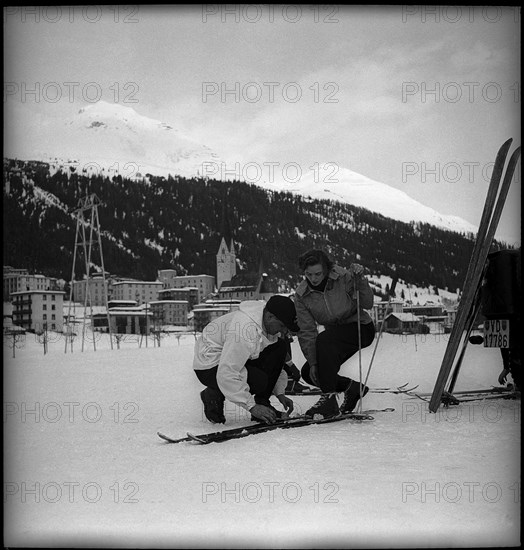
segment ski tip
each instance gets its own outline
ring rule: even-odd
[[[504,162],[511,146],[513,141],[513,137],[511,137],[503,143],[499,149],[497,153],[497,157],[495,161],[504,159]]]
[[[509,137],[500,147],[498,153],[498,155],[507,155],[508,152],[513,142],[513,137]]]
[[[189,432],[187,432],[187,437],[194,441],[201,443],[206,443],[206,441],[200,437],[193,434]]]

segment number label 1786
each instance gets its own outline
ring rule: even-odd
[[[484,324],[484,347],[509,348],[509,333],[510,327],[509,320],[503,319],[499,319],[495,320],[486,320]]]

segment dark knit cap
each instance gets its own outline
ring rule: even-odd
[[[273,295],[268,301],[266,305],[266,309],[280,320],[291,332],[299,332],[299,327],[297,323],[297,316],[294,301],[287,297],[279,295]]]

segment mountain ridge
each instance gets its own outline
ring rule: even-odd
[[[206,171],[204,167],[217,167],[220,171],[229,166],[219,155],[210,148],[180,134],[174,125],[141,115],[132,107],[100,101],[80,108],[74,116],[67,119],[47,119],[43,124],[33,125],[31,132],[18,131],[13,140],[7,140],[6,157],[47,162],[59,169],[74,167],[92,174],[120,174],[128,178],[140,178],[147,174],[165,177],[179,175],[186,177],[199,177]],[[324,176],[307,172],[295,183],[279,179],[275,182],[255,181],[256,185],[270,190],[288,192],[307,197],[334,200],[364,208],[400,221],[429,223],[442,228],[460,233],[476,233],[477,227],[457,216],[444,215],[410,197],[405,192],[343,167],[336,166],[336,173],[330,172]],[[238,176],[239,181],[252,182]],[[20,120],[22,126],[28,122]]]
[[[307,249],[322,248],[340,265],[346,266],[355,261],[363,264],[371,275],[391,276],[395,273],[404,281],[425,288],[432,287],[453,291],[461,287],[473,244],[468,236],[422,223],[404,223],[358,207],[324,199],[309,199],[281,191],[271,191],[238,181],[232,182],[179,176],[127,179],[119,175],[89,175],[77,172],[52,171],[47,163],[4,159],[4,172],[7,184],[4,189],[4,264],[28,268],[32,271],[70,280],[76,221],[73,213],[82,198],[93,193],[100,199],[98,208],[106,269],[115,275],[154,281],[159,269],[175,269],[178,274],[216,273],[216,255],[226,221],[231,228],[236,249],[239,270],[255,271],[261,267],[278,281],[282,291],[293,289],[301,279],[296,259]]]
[[[299,185],[281,183],[267,188],[279,189],[319,199],[335,200],[367,209],[406,223],[415,222],[429,223],[438,227],[460,233],[476,233],[477,227],[457,216],[441,214],[435,210],[420,203],[401,190],[392,187],[345,168],[339,168],[336,174],[338,181],[330,181],[328,186],[313,180],[316,176],[310,173],[306,174]]]

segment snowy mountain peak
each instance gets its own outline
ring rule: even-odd
[[[271,186],[267,186],[318,199],[324,199],[337,201],[354,205],[406,223],[415,222],[427,223],[445,229],[461,233],[476,233],[477,227],[463,219],[456,216],[444,215],[417,201],[404,192],[386,184],[379,182],[346,168],[338,167],[334,170],[332,162],[317,173],[308,172],[295,183],[280,181]]]
[[[102,127],[107,127],[114,124],[118,130],[118,123],[124,124],[131,128],[140,129],[159,129],[178,131],[166,123],[140,115],[133,108],[114,103],[110,103],[103,101],[99,102],[83,107],[78,111],[77,120],[91,128]]]
[[[131,107],[100,101],[81,108],[76,114],[68,118],[46,119],[36,125],[30,115],[18,116],[16,129],[8,141],[9,146],[4,154],[13,158],[39,160],[60,166],[66,165],[69,159],[76,159],[82,165],[88,165],[91,172],[94,166],[98,170],[117,172],[128,178],[139,177],[147,173],[166,177],[170,174],[189,177],[201,175],[204,162],[220,162],[219,157],[211,149],[184,136],[170,124],[141,115]]]
[[[111,103],[101,100],[96,103],[90,104],[79,109],[78,114],[84,114],[95,117],[97,116],[106,117],[113,116],[117,118],[134,117],[140,117],[132,107],[125,106],[115,103]]]
[[[148,173],[166,177],[170,174],[189,177],[204,175],[206,165],[218,166],[224,164],[216,153],[209,148],[182,135],[173,125],[141,115],[133,107],[103,101],[81,107],[77,113],[69,118],[45,118],[38,124],[29,113],[20,111],[16,115],[16,122],[9,125],[12,130],[4,150],[4,156],[13,158],[39,160],[51,163],[57,169],[61,169],[68,164],[70,159],[76,159],[80,165],[89,166],[88,172],[119,173],[128,178],[140,178]],[[283,190],[318,199],[328,199],[351,204],[403,222],[421,222],[462,233],[476,233],[477,227],[456,216],[443,215],[413,199],[400,190],[342,167],[334,167],[332,163],[327,163],[319,172],[305,171],[297,182],[282,181],[274,183],[257,183],[268,189]]]

